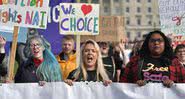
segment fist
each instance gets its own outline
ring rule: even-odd
[[[2,36],[0,36],[0,48],[4,48],[4,47],[6,43],[6,39]]]

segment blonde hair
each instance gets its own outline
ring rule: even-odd
[[[76,80],[79,79],[81,73],[82,73],[83,79],[84,80],[86,81],[87,79],[88,74],[87,76],[87,69],[86,71],[85,65],[83,59],[83,52],[85,48],[86,45],[89,44],[93,44],[95,48],[97,51],[98,57],[96,63],[96,77],[97,81],[105,80],[109,80],[109,78],[105,70],[102,60],[101,52],[98,44],[93,40],[90,39],[88,40],[83,44],[81,48],[80,59],[80,66],[77,70],[74,75],[74,79]]]
[[[63,42],[68,41],[72,42],[74,45],[74,37],[73,39],[72,35],[67,35],[63,37],[62,42],[63,45]]]

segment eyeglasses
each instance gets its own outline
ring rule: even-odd
[[[160,43],[165,41],[161,38],[155,39],[151,38],[149,41],[152,43],[159,42]]]
[[[42,44],[38,44],[40,43],[36,44],[31,44],[30,47],[33,48],[35,47],[38,48],[42,46]]]

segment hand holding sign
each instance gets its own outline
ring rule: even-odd
[[[4,48],[4,47],[6,43],[6,41],[4,37],[0,35],[0,49]]]

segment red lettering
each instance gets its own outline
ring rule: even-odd
[[[2,0],[0,0],[0,5],[2,5]]]
[[[22,19],[22,17],[23,16],[19,15],[16,17],[18,18],[17,23],[21,23]]]

